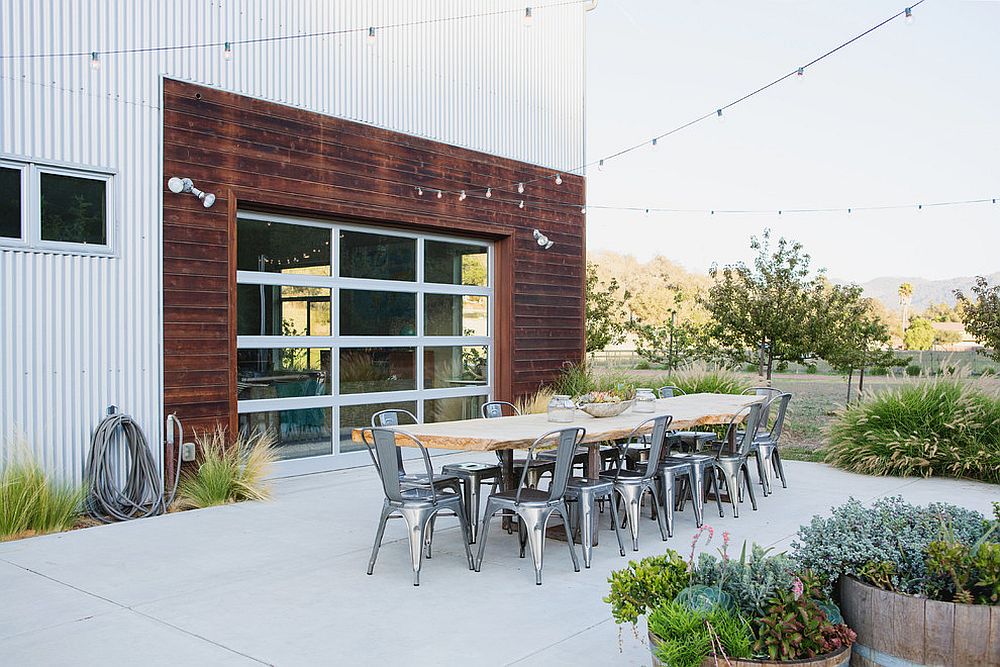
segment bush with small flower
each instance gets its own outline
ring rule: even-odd
[[[855,635],[846,625],[819,578],[783,553],[774,554],[759,545],[743,546],[738,557],[730,556],[730,534],[724,531],[718,555],[703,553],[696,556],[700,542],[709,543],[716,537],[713,527],[703,526],[692,537],[690,552],[686,561],[675,551],[669,549],[666,555],[646,558],[610,575],[611,593],[604,600],[610,604],[615,622],[636,624],[640,616],[647,616],[655,656],[663,663],[675,667],[700,665],[703,660],[753,659],[792,660],[835,652],[853,643]]]

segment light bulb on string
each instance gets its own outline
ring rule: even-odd
[[[98,51],[91,52],[90,66],[92,70],[96,71],[101,68],[101,63]]]
[[[367,37],[367,42],[370,46],[375,44],[376,40],[376,27],[369,27]]]
[[[424,193],[424,192],[421,186],[417,186],[416,189],[418,196],[422,196]]]
[[[442,191],[441,190],[437,190],[437,194],[436,195],[438,199],[441,199],[443,195]]]
[[[582,206],[584,207],[581,207],[580,212],[582,215],[586,215],[587,211],[587,210],[586,206]]]
[[[562,180],[561,175],[557,173],[555,176],[555,181],[556,185],[561,185],[563,181]]]
[[[724,122],[725,118],[723,114],[723,110],[720,108],[716,111],[717,118],[720,122]]]
[[[803,67],[799,67],[796,74],[796,78],[799,82],[804,80],[804,75],[805,71]]]
[[[524,209],[525,203],[524,205],[524,200],[520,200],[519,205],[519,209]]]
[[[523,182],[519,182],[517,186],[517,191],[519,194],[523,194],[525,190],[525,186]]]
[[[912,11],[912,7],[907,7],[904,11],[904,22],[908,25],[913,25],[914,19]]]
[[[598,169],[599,171],[603,171],[604,163],[604,159],[600,159],[598,163]]]
[[[488,187],[485,193],[485,197],[488,199],[492,197],[492,192],[491,188]]]
[[[654,137],[651,142],[652,147],[656,147],[657,143],[657,138]]]
[[[533,24],[533,16],[531,7],[526,7],[525,10],[523,21],[525,27],[530,28]]]
[[[223,56],[226,61],[231,60],[233,55],[231,43],[227,41],[224,45],[224,51]]]
[[[464,201],[467,197],[466,191],[462,190],[459,197],[459,201]]]

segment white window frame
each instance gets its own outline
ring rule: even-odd
[[[327,228],[331,235],[331,276],[291,275],[274,272],[236,271],[238,285],[283,285],[327,288],[331,290],[331,336],[237,335],[237,349],[317,348],[331,350],[330,373],[330,395],[241,400],[237,404],[238,414],[307,408],[332,408],[332,454],[285,460],[280,463],[283,474],[297,474],[366,463],[369,455],[364,451],[341,452],[340,447],[340,407],[376,403],[416,402],[418,421],[424,421],[424,400],[481,396],[487,401],[492,399],[495,382],[495,297],[494,245],[488,240],[409,231],[383,227],[240,211],[236,220],[251,220]],[[353,289],[415,293],[417,336],[341,336],[340,293],[341,289]],[[402,281],[340,277],[340,234],[342,230],[412,239],[416,242],[416,266],[415,281]],[[340,350],[359,347],[411,347],[415,349],[415,389],[353,394],[340,394]],[[487,283],[485,287],[424,282],[424,242],[429,240],[480,246],[487,252]],[[424,336],[424,294],[442,294],[466,296],[483,296],[487,298],[487,336]],[[486,347],[488,360],[486,384],[463,387],[424,389],[424,347]]]
[[[21,170],[21,239],[0,237],[0,249],[5,249],[44,253],[75,255],[114,256],[117,225],[115,213],[115,171],[106,169],[99,169],[55,162],[38,162],[0,155],[0,166]],[[101,181],[105,183],[105,225],[106,243],[98,244],[42,240],[41,235],[41,174],[53,174],[82,179]]]

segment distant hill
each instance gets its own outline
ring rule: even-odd
[[[954,289],[960,289],[967,292],[975,282],[975,277],[961,277],[939,280],[929,280],[921,278],[891,276],[893,277],[880,277],[861,284],[865,295],[876,299],[881,302],[889,309],[895,311],[899,310],[898,288],[901,283],[908,282],[913,286],[912,304],[911,308],[913,312],[920,312],[932,304],[943,303],[951,305],[955,304]],[[1000,271],[986,276],[990,284],[1000,283]]]

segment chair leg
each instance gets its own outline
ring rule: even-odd
[[[721,518],[725,517],[721,496],[721,485],[720,481],[721,477],[721,473],[716,469],[712,467],[709,479],[711,483],[720,517]]]
[[[745,459],[740,468],[743,474],[747,492],[753,511],[757,511],[757,504],[754,495],[753,484],[750,475],[748,462]]]
[[[665,519],[664,512],[657,512],[656,516],[663,542],[668,540],[668,531]],[[652,496],[652,505],[655,507],[660,507],[660,495],[654,480],[647,487]]]
[[[545,520],[550,511],[546,510],[525,509],[521,508],[518,512],[521,522],[525,524],[527,541],[533,560],[536,576],[536,585],[541,585],[541,573],[543,564],[544,530]]]
[[[674,507],[676,491],[676,480],[674,471],[664,471],[661,477],[661,486],[660,490],[661,498],[661,503],[664,514],[668,537],[673,537],[674,511]]]
[[[608,496],[610,510],[612,527],[616,533],[616,535],[620,550],[620,555],[624,557],[626,554],[622,538],[619,522],[619,518],[617,506],[613,498],[614,494],[613,491],[609,497]]]
[[[384,534],[385,527],[392,510],[387,501],[383,507],[378,526],[367,572],[368,575],[373,575],[373,570]]]
[[[469,540],[470,544],[475,544],[477,537],[477,523],[480,507],[480,488],[481,480],[477,477],[471,477],[467,487],[467,491],[465,496],[466,512],[469,528]]]
[[[575,549],[573,534],[571,530],[567,530],[566,533],[568,545],[575,572],[579,572],[580,568]],[[562,518],[564,523],[567,523],[569,514],[565,501],[561,501],[558,510]],[[544,539],[545,524],[551,515],[551,511],[545,518],[542,525],[542,534]],[[592,509],[593,502],[591,498],[588,504]],[[588,519],[588,525],[591,525],[591,528],[585,529],[589,531],[592,530],[592,524],[590,524]]]
[[[490,522],[494,513],[499,510],[491,500],[487,502],[486,510],[482,520],[481,529],[479,535],[479,545],[478,554],[475,563],[475,571],[479,573],[483,561]]]
[[[470,546],[471,542],[471,528],[472,524],[469,521],[464,509],[462,501],[457,504],[458,511],[457,514],[464,537],[463,544],[465,549],[470,570],[474,570],[475,566],[474,561]]]
[[[703,502],[693,502],[693,511],[695,518],[697,527],[700,528],[703,524]],[[687,492],[687,485],[694,489],[694,478],[695,474],[693,469],[689,468],[687,472],[687,477],[680,480],[681,482],[685,482],[686,487],[683,492],[678,494],[681,499],[685,498]]]
[[[590,568],[592,557],[593,546],[594,518],[594,506],[595,502],[593,496],[587,493],[581,492],[577,502],[578,506],[579,528],[582,546],[584,566]],[[567,540],[572,544],[572,537],[571,533]],[[575,554],[575,550],[571,552]]]
[[[726,470],[719,470],[719,474],[725,483],[735,518],[739,517],[739,497],[738,470],[735,475]]]
[[[428,523],[432,520],[434,514],[428,514],[423,510],[408,510],[404,509],[401,512],[407,525],[412,566],[414,578],[414,586],[419,586],[419,578],[424,552],[424,539]]]
[[[768,458],[766,453],[761,450],[756,450],[750,453],[755,459],[759,479],[759,483],[762,487],[762,491],[765,498],[769,493],[769,481],[765,466],[765,462]]]
[[[782,483],[783,488],[787,488],[786,479],[780,454],[777,448],[775,448],[772,454],[772,462],[779,477]]]
[[[624,486],[616,489],[621,496],[625,504],[626,520],[630,530],[633,546],[633,551],[639,551],[638,530],[638,522],[640,515],[640,506],[641,490],[637,494],[634,488],[628,486]]]
[[[424,537],[425,551],[425,556],[428,560],[432,558],[432,543],[435,521],[436,515],[432,514],[428,519]]]

